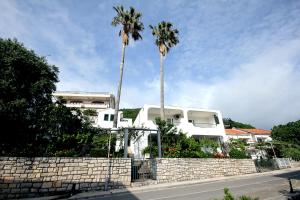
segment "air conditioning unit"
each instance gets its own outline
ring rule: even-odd
[[[178,120],[180,118],[180,114],[176,114],[175,116],[174,114],[174,119]]]

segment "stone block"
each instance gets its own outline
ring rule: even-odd
[[[81,176],[82,175],[73,175],[73,180],[80,180]]]
[[[43,188],[48,188],[52,187],[52,182],[44,182],[41,187],[41,188],[45,189]]]
[[[5,176],[3,182],[4,183],[13,183],[13,182],[15,178],[11,176]]]
[[[41,188],[43,189],[39,189],[39,193],[48,193],[49,192],[49,188]]]
[[[37,193],[38,191],[38,189],[36,188],[31,188],[30,191],[32,193]]]
[[[58,188],[62,187],[62,181],[54,181],[53,183],[53,187]]]
[[[6,165],[2,168],[5,170],[10,170],[12,166],[10,165]]]
[[[46,176],[45,177],[44,176],[42,180],[44,181],[42,182],[47,182],[51,181],[51,176]]]
[[[40,182],[36,183],[33,183],[32,187],[35,188],[40,188],[42,185],[42,183]]]
[[[21,193],[28,193],[30,190],[30,188],[21,188]]]
[[[20,193],[21,189],[19,188],[15,188],[11,189],[10,193]]]
[[[20,178],[23,179],[24,179],[28,178],[28,174],[24,173],[25,174],[20,174]]]
[[[69,167],[63,167],[62,170],[64,172],[69,171]]]
[[[56,163],[52,163],[48,166],[54,168],[56,167]]]
[[[88,163],[79,162],[81,163],[77,164],[81,167],[87,167],[88,165]]]
[[[6,194],[11,193],[11,189],[9,188],[7,189],[3,189],[2,188],[1,193]]]
[[[21,183],[21,188],[27,188],[32,187],[32,183],[28,182],[26,183]]]
[[[72,173],[69,171],[64,171],[60,174],[65,175],[70,175]]]
[[[10,184],[4,183],[0,183],[0,189],[5,189],[9,188],[9,185],[12,185]],[[14,188],[12,187],[10,187],[10,188]]]
[[[7,197],[9,199],[13,199],[17,198],[17,195],[15,194],[8,194]]]
[[[68,189],[64,187],[60,188],[56,188],[56,191],[61,192],[66,191]]]
[[[42,163],[38,165],[40,166],[38,167],[44,168],[48,168],[50,165],[47,163]]]

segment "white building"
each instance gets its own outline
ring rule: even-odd
[[[225,129],[228,139],[238,139],[243,140],[249,144],[247,148],[248,153],[250,153],[252,159],[267,158],[267,152],[258,148],[254,147],[257,142],[268,142],[272,141],[271,135],[271,131],[270,130],[258,129],[241,129],[233,128],[231,129]]]
[[[114,108],[115,104],[115,96],[109,93],[86,92],[65,91],[59,91],[54,93],[53,92],[53,96],[62,98],[65,102],[66,107],[71,107],[85,109],[93,109],[98,110],[96,111],[103,110],[109,108]]]
[[[270,141],[273,139],[269,136],[271,136],[271,132],[270,130],[258,129],[240,129],[234,128],[232,129],[225,129],[226,134],[229,140],[230,139],[240,139],[244,140],[248,143],[251,144],[259,142],[265,142]]]
[[[176,126],[178,130],[180,130],[187,134],[187,136],[198,137],[198,138],[205,137],[219,141],[227,141],[227,137],[225,133],[221,112],[217,110],[200,109],[192,108],[175,107],[171,106],[165,106],[165,119]],[[153,129],[157,129],[157,126],[155,124],[155,118],[160,117],[160,107],[155,105],[145,105],[140,111],[134,123],[134,127]],[[131,141],[130,149],[134,152],[135,157],[142,157],[141,152],[144,148],[148,146],[148,137],[149,133],[145,133],[144,135],[140,137],[135,141]]]
[[[107,110],[99,111],[97,123],[97,126],[103,128],[113,128],[113,124],[114,116],[115,109],[105,109]],[[123,118],[123,113],[124,112],[120,111],[118,113],[118,118],[117,127],[119,128],[132,127],[132,119],[128,118]]]
[[[68,107],[81,109],[82,111],[90,109],[96,111],[96,114],[93,116],[89,116],[93,125],[93,126],[103,128],[112,128],[113,126],[115,99],[114,95],[108,93],[86,92],[62,91],[56,92],[52,95],[57,98],[61,98],[66,106]],[[127,127],[132,127],[132,119],[123,118],[123,114],[121,110],[118,114],[118,128]]]
[[[114,108],[115,106],[115,96],[109,93],[86,92],[64,91],[59,91],[54,93],[53,92],[53,96],[57,98],[61,98],[66,106],[69,107],[74,108],[78,108],[82,110],[86,110],[89,109],[94,110],[98,113],[95,115],[90,117],[92,123],[95,127],[98,123],[98,114],[99,112],[110,108]]]

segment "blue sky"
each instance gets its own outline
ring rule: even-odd
[[[105,1],[53,0],[49,1],[27,0],[0,0],[0,38],[16,38],[27,47],[35,50],[38,54],[46,57],[50,64],[56,65],[60,71],[59,75],[60,81],[57,85],[57,90],[66,90],[108,92],[115,93],[119,76],[119,68],[121,56],[121,41],[118,35],[119,29],[110,25],[115,12],[112,7],[117,5],[132,6],[144,14],[142,18],[146,29],[142,32],[143,40],[136,42],[131,41],[126,50],[125,70],[121,103],[121,107],[140,107],[144,104],[159,104],[159,54],[148,26],[150,24],[155,25],[162,20],[171,21],[180,32],[179,37],[180,43],[170,51],[165,60],[165,104],[188,107],[220,109],[225,117],[244,122],[263,128],[270,128],[274,125],[300,119],[300,1],[260,0],[247,1],[243,0],[188,1],[178,0],[160,1],[156,0],[150,1]]]

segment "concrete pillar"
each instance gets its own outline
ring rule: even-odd
[[[124,130],[124,158],[127,158],[128,154],[128,130],[126,127]]]

